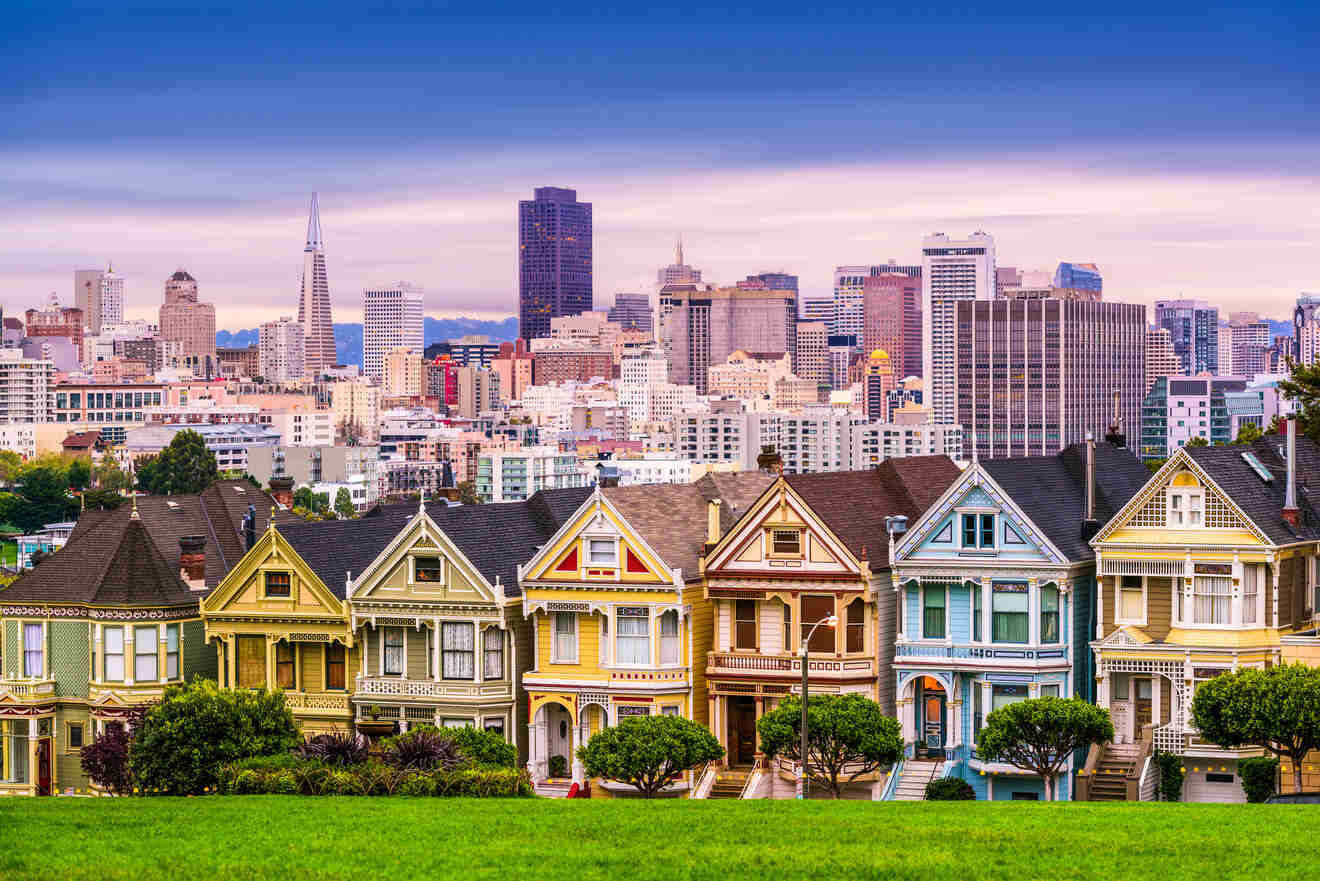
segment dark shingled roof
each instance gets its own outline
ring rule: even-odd
[[[1094,553],[1082,528],[1085,515],[1086,487],[1086,444],[1072,444],[1056,455],[981,460],[979,464],[1024,513],[1071,562],[1094,559]],[[1095,520],[1103,527],[1147,482],[1151,472],[1128,450],[1102,441],[1095,444],[1096,474]]]
[[[1286,438],[1280,435],[1267,435],[1250,444],[1213,447],[1184,447],[1187,453],[1273,543],[1280,545],[1320,539],[1320,448],[1308,438],[1299,435],[1296,441],[1296,499],[1301,517],[1297,528],[1282,519],[1287,479]],[[1242,457],[1245,452],[1251,452],[1274,477],[1266,483]],[[1310,486],[1317,483],[1314,496]]]
[[[218,482],[199,495],[145,496],[137,498],[138,519],[132,519],[133,503],[128,500],[115,511],[82,511],[66,546],[0,592],[0,603],[70,603],[113,606],[170,606],[197,602],[211,592],[243,555],[242,518],[250,504],[256,509],[258,534],[265,528],[274,501],[247,481],[227,480]],[[180,537],[198,534],[205,537],[205,591],[192,591],[179,575]]]
[[[958,466],[945,455],[908,457],[889,459],[870,470],[793,475],[785,478],[789,485],[845,544],[855,557],[868,557],[873,572],[888,568],[888,535],[885,528],[885,516],[905,515],[912,523],[925,512],[953,482],[961,472]]]

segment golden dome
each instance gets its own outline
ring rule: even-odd
[[[890,358],[889,354],[884,349],[875,349],[870,356],[870,360],[874,361],[881,360],[889,360]]]

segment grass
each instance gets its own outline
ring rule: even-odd
[[[12,568],[17,565],[17,543],[9,541],[0,542],[0,565]]]
[[[1308,806],[1115,804],[785,802],[683,802],[328,798],[242,796],[187,799],[0,799],[0,879],[227,879],[306,878],[567,879],[830,879],[845,878],[980,879],[1210,879],[1310,877],[1317,866],[1309,831],[1320,814]]]

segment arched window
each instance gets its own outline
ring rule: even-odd
[[[1203,524],[1204,500],[1204,491],[1196,477],[1191,472],[1181,471],[1172,478],[1168,490],[1167,524],[1169,528],[1200,528]]]
[[[862,598],[857,598],[848,605],[846,617],[846,653],[860,653],[864,651],[864,639],[865,623],[864,604]]]

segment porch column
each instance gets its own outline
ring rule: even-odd
[[[898,581],[895,587],[897,594],[897,601],[895,605],[896,611],[896,625],[895,632],[897,635],[906,637],[903,626],[906,600],[906,588],[902,582]]]
[[[432,648],[433,656],[433,681],[439,682],[441,679],[441,668],[440,664],[441,658],[440,646],[441,632],[441,623],[439,618],[435,618],[432,623],[433,631],[433,644]]]
[[[266,687],[268,691],[273,691],[275,686],[275,673],[274,662],[275,646],[279,639],[268,636],[265,641],[266,643],[265,662],[266,670]]]
[[[236,687],[236,640],[234,634],[226,634],[223,638],[224,649],[226,656],[226,671],[227,687],[232,688]]]
[[[1152,703],[1152,726],[1158,726],[1164,721],[1160,714],[1162,692],[1163,688],[1162,683],[1163,677],[1156,673],[1152,673],[1151,677],[1152,689],[1151,699]],[[1138,739],[1140,735],[1138,731],[1137,735]]]
[[[131,622],[126,622],[123,627],[124,637],[123,641],[124,649],[124,685],[134,685],[135,661],[135,632]]]
[[[484,633],[479,620],[474,618],[472,623],[473,627],[474,641],[474,681],[480,684],[483,680],[484,667],[483,660],[483,640]]]

